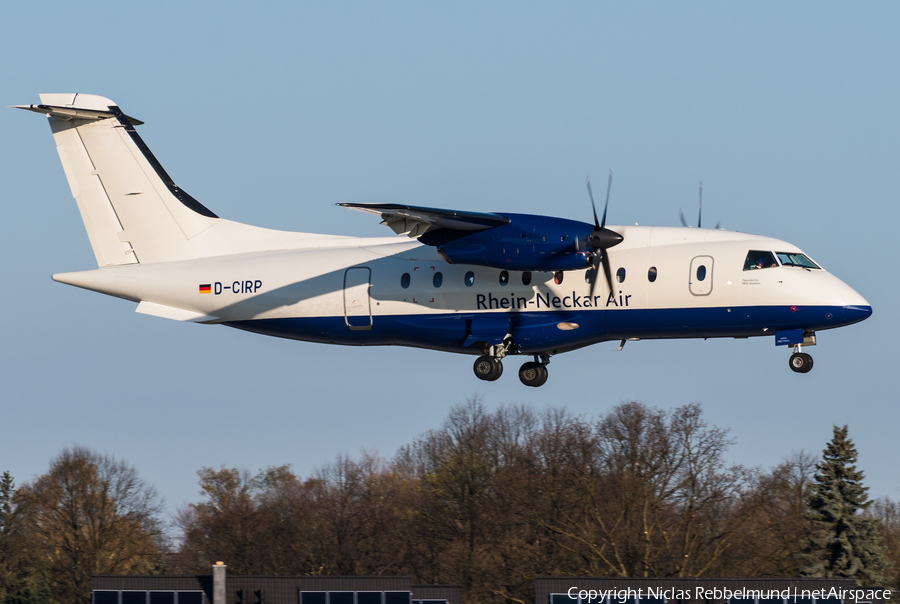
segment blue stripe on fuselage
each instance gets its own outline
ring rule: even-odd
[[[754,306],[752,307],[665,309],[634,309],[563,311],[423,314],[374,316],[371,330],[349,330],[343,316],[249,320],[223,323],[229,326],[261,334],[300,340],[345,345],[399,345],[468,353],[479,352],[466,345],[478,341],[497,343],[509,333],[522,352],[527,354],[583,346],[601,341],[628,338],[656,339],[669,338],[742,337],[773,335],[777,331],[800,329],[813,331],[839,327],[862,321],[872,314],[871,307],[837,306],[794,307],[784,306]],[[577,324],[577,328],[564,330],[557,326],[563,322]]]

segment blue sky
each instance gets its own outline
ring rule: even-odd
[[[857,326],[820,333],[813,372],[796,376],[787,367],[788,352],[768,339],[648,342],[606,343],[553,358],[546,387],[526,389],[510,370],[498,383],[479,382],[471,372],[472,357],[397,348],[344,348],[272,339],[219,327],[180,324],[134,313],[134,304],[54,283],[52,273],[94,268],[95,261],[43,117],[10,109],[0,110],[0,160],[5,218],[0,224],[1,341],[0,465],[22,482],[42,472],[64,445],[80,444],[126,459],[165,496],[170,511],[198,498],[196,471],[204,466],[260,468],[288,463],[304,477],[342,452],[375,451],[387,456],[425,430],[438,427],[451,406],[479,393],[490,408],[505,403],[566,407],[571,413],[595,416],[628,399],[667,409],[699,401],[709,422],[732,430],[731,462],[768,468],[799,449],[820,454],[835,424],[849,424],[872,495],[900,499],[898,463],[898,280],[894,275],[900,186],[900,44],[897,3],[529,3],[523,2],[383,3],[51,3],[11,3],[0,22],[0,105],[36,103],[40,92],[84,92],[108,97],[145,123],[139,132],[177,183],[221,217],[273,228],[365,236],[390,235],[373,217],[336,208],[335,202],[393,202],[473,210],[542,213],[590,221],[584,177],[592,174],[599,190],[609,168],[615,172],[608,222],[677,225],[679,208],[695,216],[698,181],[703,181],[705,224],[787,239],[855,288],[874,305],[874,317]]]

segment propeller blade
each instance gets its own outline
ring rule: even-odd
[[[594,200],[590,183],[589,177],[588,175],[586,182],[587,188],[592,206],[594,219],[595,223],[595,227],[599,228],[599,223],[596,211]]]
[[[599,225],[601,229],[605,227],[609,198],[610,197],[611,185],[613,174],[611,169],[609,173],[608,183],[608,187],[607,192],[602,221]],[[595,215],[595,222],[596,220],[596,213]]]
[[[680,209],[679,212],[679,217],[680,221],[684,227],[689,227],[684,217],[683,213]]]
[[[601,259],[607,284],[608,284],[610,293],[614,292],[612,283],[611,270],[607,253],[602,253]]]
[[[592,254],[592,277],[590,291],[590,299],[593,300],[595,290],[599,275],[599,255],[602,254],[602,251]]]
[[[703,186],[701,181],[699,185],[699,200],[698,223],[698,228],[701,228],[702,220],[702,196]]]

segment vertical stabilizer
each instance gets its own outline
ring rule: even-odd
[[[47,114],[65,174],[80,212],[99,266],[108,266],[190,259],[200,257],[191,239],[220,221],[218,217],[175,185],[135,131],[135,125],[142,123],[123,114],[112,100],[93,95],[75,94],[41,94],[41,105],[20,106],[20,108]]]

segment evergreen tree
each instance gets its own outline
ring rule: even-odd
[[[887,565],[883,550],[879,542],[878,520],[865,517],[863,513],[872,502],[866,498],[868,489],[862,485],[863,473],[856,469],[857,452],[854,444],[847,436],[847,425],[841,428],[834,426],[834,438],[826,447],[807,503],[810,523],[804,555],[807,563],[803,570],[804,575],[822,577],[848,577],[866,585],[880,585],[884,580],[884,571]]]
[[[16,490],[13,478],[7,470],[0,477],[0,602],[4,599],[7,594],[17,591],[23,587],[27,578],[28,572],[21,531],[19,511],[16,500]]]
[[[33,600],[38,603],[49,602],[51,595],[46,585],[46,577],[42,571],[40,562],[29,541],[29,526],[25,518],[20,493],[16,488],[14,479],[6,470],[0,477],[0,604],[28,604]]]
[[[27,587],[14,595],[10,594],[3,598],[2,604],[55,604],[50,590],[46,585],[37,591],[33,591]]]
[[[11,530],[14,517],[14,507],[13,500],[16,491],[13,476],[6,470],[0,478],[0,535],[6,536]]]

